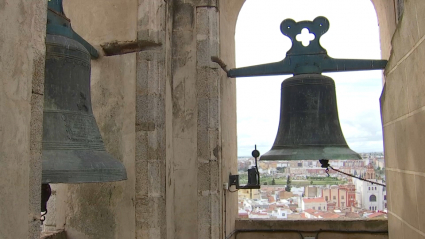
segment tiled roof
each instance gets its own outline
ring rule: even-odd
[[[317,211],[313,209],[307,209],[303,211],[310,214],[313,214]]]
[[[325,203],[327,202],[323,199],[325,198],[303,198],[304,203]]]
[[[333,213],[326,213],[320,216],[323,218],[339,218],[340,216],[340,215]]]
[[[383,215],[385,215],[385,213],[381,212],[378,212],[371,214],[366,217],[371,218],[377,217]]]

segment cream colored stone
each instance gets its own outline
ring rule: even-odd
[[[138,0],[122,0],[118,1],[110,0],[96,0],[92,1],[76,0],[64,1],[64,11],[67,17],[71,19],[72,26],[75,31],[92,45],[98,45],[109,42],[118,41],[135,41],[137,38],[137,12]]]
[[[421,173],[425,171],[425,163],[422,157],[425,153],[425,149],[422,142],[425,142],[425,136],[423,131],[417,129],[423,129],[425,126],[425,111],[419,111],[414,114],[406,119],[407,131],[407,138],[406,143],[398,143],[401,145],[397,145],[397,150],[401,149],[402,147],[406,148],[404,152],[407,157],[399,158],[399,166],[404,165],[404,167],[397,167],[400,168],[404,168],[413,171]]]
[[[0,189],[0,238],[4,239],[27,238],[35,238],[39,237],[40,230],[38,221],[39,217],[40,194],[40,172],[41,168],[40,155],[41,144],[39,132],[42,121],[40,114],[40,104],[42,107],[42,96],[32,96],[32,85],[42,85],[43,73],[37,68],[44,64],[45,49],[44,44],[46,13],[46,1],[19,1],[2,0],[0,4],[0,60]],[[38,87],[34,87],[37,93],[43,93]]]
[[[175,236],[183,238],[198,238],[198,227],[197,229],[198,221],[198,206],[197,199],[198,195],[197,193],[196,174],[194,179],[192,175],[195,170],[179,169],[174,172],[175,177],[174,181],[176,186],[174,200],[175,205],[174,212],[176,216],[176,219],[173,223],[175,228]]]
[[[404,1],[404,11],[403,16],[397,27],[397,29],[393,36],[392,42],[393,48],[392,47],[393,60],[398,63],[415,45],[419,39],[419,32],[416,18],[417,14],[415,5],[413,1]]]
[[[425,34],[425,28],[424,30],[425,24],[425,15],[423,14],[425,11],[425,3],[424,1],[416,0],[414,2],[416,9],[416,14],[417,12],[416,18],[417,16],[417,22],[419,33],[419,38],[422,38]]]
[[[220,117],[222,124],[220,133],[221,135],[221,178],[222,182],[228,182],[228,174],[237,174],[237,153],[236,110],[236,80],[227,78],[226,73],[221,70],[220,91],[220,108],[222,113]],[[219,7],[220,17],[219,23],[220,33],[220,49],[219,56],[227,65],[229,69],[235,67],[235,45],[234,36],[237,17],[242,6],[245,0],[233,0],[231,1],[220,1]],[[221,201],[223,205],[225,200],[227,207],[223,211],[225,220],[222,220],[222,228],[223,238],[225,238],[235,229],[235,221],[237,214],[238,208],[231,205],[237,205],[237,195],[234,193],[228,193],[223,194]]]
[[[409,112],[407,97],[408,93],[408,85],[406,84],[405,73],[405,67],[404,62],[398,66],[396,70],[386,77],[385,91],[381,97],[382,112],[383,124],[393,121]]]
[[[369,231],[380,232],[388,230],[389,227],[386,220],[307,220],[247,220],[241,219],[236,221],[236,230],[258,230],[258,232],[254,232],[238,233],[237,238],[244,238],[248,239],[261,238],[299,238],[302,236],[298,233],[282,232],[270,232],[270,230],[277,230],[300,231],[303,237],[310,236],[314,237],[318,231],[324,231],[319,233],[319,238],[353,238],[351,239],[360,238],[376,238],[385,239],[389,236],[385,233],[370,234],[364,233],[366,234],[346,233],[350,231]],[[328,230],[335,231],[333,232],[324,232]],[[307,231],[313,231],[313,233],[305,232]]]
[[[137,35],[139,41],[147,41],[156,42],[161,44],[165,44],[165,15],[167,6],[166,2],[160,1],[143,0],[139,0],[138,7],[138,37]]]
[[[389,238],[391,238],[404,239],[403,232],[403,222],[399,220],[399,219],[395,217],[390,213],[388,213],[388,224]]]
[[[409,174],[402,173],[396,172],[392,172],[388,174],[388,184],[390,184],[391,190],[391,196],[390,200],[388,200],[391,205],[392,212],[415,228],[418,228],[418,206],[416,196],[416,188],[412,185],[415,185],[415,180],[413,175]]]
[[[425,192],[423,189],[423,185],[425,185],[425,177],[423,176],[416,175],[415,178],[416,201],[420,202],[424,199],[425,193]],[[423,212],[423,210],[420,204],[417,206],[418,210],[418,215],[419,226],[417,229],[421,231],[421,232],[425,234],[425,216]]]
[[[408,127],[409,127],[407,119],[403,120],[402,120],[395,123],[395,140],[396,144],[395,148],[396,154],[396,163],[398,167],[396,168],[400,169],[407,170],[412,168],[414,163],[412,159],[409,158],[409,138],[410,136],[408,131]]]
[[[378,19],[380,34],[381,50],[381,54],[383,59],[389,59],[391,52],[392,47],[391,44],[391,40],[394,32],[396,28],[395,16],[394,5],[392,4],[388,4],[388,1],[384,0],[371,0],[374,4]]]
[[[415,230],[408,226],[407,224],[403,224],[403,236],[404,238],[413,239],[421,239],[425,238],[424,236],[423,236]]]
[[[273,233],[255,232],[251,232],[249,233],[239,233],[237,238],[244,239],[278,239],[282,238],[293,239],[299,239],[300,237],[300,235],[299,234],[295,232],[281,233]],[[313,236],[315,235],[310,235]],[[328,238],[330,237],[325,237]]]
[[[390,212],[400,217],[401,213],[401,199],[398,195],[396,190],[400,190],[401,185],[400,187],[401,182],[399,179],[398,172],[391,171],[387,170],[386,172],[387,180],[386,185],[387,183],[387,199],[388,209],[392,208],[391,209]],[[391,215],[390,213],[388,214]]]
[[[396,149],[397,143],[396,145],[395,125],[396,124],[390,124],[384,127],[383,128],[383,133],[385,144],[384,146],[385,164],[386,167],[394,168],[398,168],[399,161],[397,160]]]
[[[406,79],[405,83],[407,86],[408,91],[407,98],[410,112],[417,110],[425,105],[425,98],[422,97],[425,90],[425,67],[424,69],[423,64],[425,57],[423,54],[425,51],[425,43],[422,42],[412,53],[405,61],[406,73]]]

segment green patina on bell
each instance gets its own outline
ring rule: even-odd
[[[271,150],[261,156],[260,160],[295,160],[340,159],[362,159],[359,155],[348,147],[341,129],[338,116],[335,86],[334,81],[329,77],[318,74],[302,74],[290,78],[283,81],[281,91],[281,103],[280,122],[276,138]]]
[[[72,30],[69,19],[63,13],[61,0],[51,0],[48,4],[48,17],[46,43],[45,77],[43,123],[42,158],[42,183],[77,183],[117,181],[127,179],[126,170],[123,164],[106,152],[97,124],[92,112],[90,88],[91,57],[96,58],[98,53],[93,47]]]

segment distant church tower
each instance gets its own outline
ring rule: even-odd
[[[358,179],[354,178],[353,180],[356,186],[356,197],[357,205],[362,208],[368,210],[373,211],[384,210],[386,207],[386,192],[382,186],[374,184],[370,182],[362,181]],[[374,168],[372,163],[368,163],[366,171],[363,178],[374,182],[382,183],[382,180],[377,180]]]
[[[373,166],[370,162],[367,167],[366,176],[365,174],[365,179],[376,179],[375,176],[375,171]]]

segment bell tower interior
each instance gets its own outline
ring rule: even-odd
[[[91,60],[90,91],[93,113],[107,152],[124,165],[128,180],[116,182],[73,184],[52,184],[53,199],[44,226],[71,239],[184,238],[258,238],[260,233],[251,231],[256,227],[295,230],[320,227],[314,222],[262,222],[237,220],[237,195],[223,189],[231,174],[237,172],[236,95],[236,84],[211,57],[217,57],[230,69],[235,67],[235,29],[238,15],[245,0],[173,0],[169,1],[141,0],[104,1],[64,0],[64,10],[74,30],[100,53],[98,59]],[[47,1],[0,0],[0,219],[0,239],[40,238],[40,188],[42,180],[42,144],[46,46]],[[386,166],[388,209],[388,222],[375,221],[372,225],[362,221],[325,223],[319,226],[335,226],[352,231],[357,236],[355,227],[367,228],[377,232],[388,230],[380,238],[425,238],[424,217],[420,205],[423,194],[425,164],[423,160],[425,88],[423,66],[425,30],[425,19],[420,15],[425,9],[424,1],[372,0],[378,17],[382,58],[388,60],[380,100]],[[245,230],[244,234],[235,235],[236,230]],[[329,233],[331,239],[342,235]],[[263,236],[270,237],[267,231]]]

